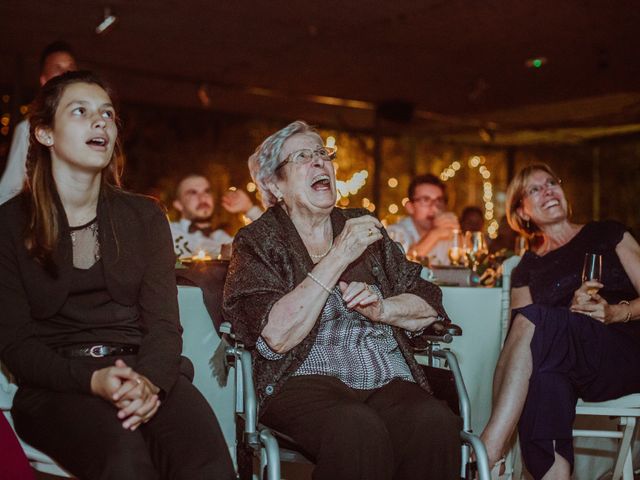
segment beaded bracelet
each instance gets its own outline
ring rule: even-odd
[[[622,300],[618,303],[621,304],[623,304],[628,306],[628,309],[626,317],[623,321],[623,323],[626,323],[630,321],[631,317],[631,313],[630,302],[627,300]]]
[[[308,272],[307,275],[309,277],[317,284],[324,289],[327,293],[331,294],[332,293],[331,289],[330,289],[325,285],[310,272]]]

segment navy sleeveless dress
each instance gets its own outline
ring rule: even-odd
[[[569,308],[575,290],[579,288],[585,253],[600,253],[603,259],[603,289],[598,293],[611,304],[626,300],[630,301],[639,297],[614,250],[627,230],[624,225],[610,221],[589,223],[567,244],[542,256],[527,251],[512,275],[512,288],[529,286],[534,304],[514,310],[512,314],[522,314],[536,326],[531,343],[533,366],[527,398],[518,426],[522,453],[526,467],[535,479],[542,478],[554,462],[554,449],[568,461],[573,469],[572,427],[578,398],[588,401],[604,401],[640,391],[640,321],[606,325],[585,315],[571,312]]]

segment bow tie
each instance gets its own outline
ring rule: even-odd
[[[195,224],[196,223],[191,223],[188,228],[188,232],[190,233],[194,233],[198,231],[200,231],[205,237],[209,237],[214,231],[214,230],[211,226],[201,227]]]

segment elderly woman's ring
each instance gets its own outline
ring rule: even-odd
[[[368,235],[369,237],[373,235],[373,230],[374,229],[370,228],[368,230]]]

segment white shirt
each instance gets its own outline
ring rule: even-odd
[[[176,255],[182,257],[191,256],[197,254],[200,250],[204,250],[209,256],[216,257],[220,254],[222,244],[232,243],[233,237],[221,229],[215,230],[210,236],[205,237],[201,231],[196,231],[192,233],[188,231],[191,221],[186,219],[181,219],[180,221],[174,222],[170,222],[171,231],[174,242],[174,248]]]
[[[409,253],[410,246],[420,241],[421,238],[411,216],[407,216],[396,223],[386,228],[391,239],[401,244],[405,252]],[[448,251],[451,244],[451,240],[439,240],[428,254],[429,261],[431,266],[444,265],[450,265],[450,261],[448,255]]]
[[[16,125],[13,137],[12,142],[7,161],[5,170],[0,181],[0,205],[6,202],[17,195],[23,188],[26,177],[26,164],[29,141],[29,130],[30,126],[28,120],[24,120]]]

